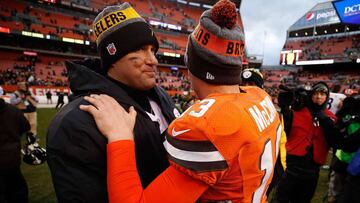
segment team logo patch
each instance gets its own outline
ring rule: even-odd
[[[175,131],[175,126],[172,130],[172,136],[175,137],[182,134],[187,132],[191,130],[189,129],[188,129],[180,131]]]
[[[115,55],[117,50],[114,44],[115,43],[112,43],[107,46],[107,50],[110,55]]]
[[[210,80],[214,80],[215,78],[211,73],[207,72],[206,75],[206,79]]]
[[[246,72],[243,72],[242,76],[243,74],[243,78],[247,79],[251,77],[252,75],[253,74],[249,71],[244,71]]]

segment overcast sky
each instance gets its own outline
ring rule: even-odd
[[[246,46],[249,54],[264,55],[263,65],[279,65],[280,51],[284,44],[286,37],[286,32],[288,28],[318,3],[327,1],[325,0],[243,0],[240,10],[245,30]]]

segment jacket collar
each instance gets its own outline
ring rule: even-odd
[[[129,107],[130,106],[134,106],[138,113],[141,113],[147,116],[145,111],[122,87],[108,79],[108,78],[105,74],[100,71],[102,70],[96,67],[96,62],[94,65],[90,64],[86,64],[86,67],[83,62],[75,61],[67,61],[65,62],[68,72],[69,86],[75,97],[88,95],[92,93],[102,93],[111,96],[117,100],[121,105]],[[164,90],[158,87],[155,87],[149,91],[152,96],[156,97],[155,100],[158,101],[164,115],[171,122],[174,118],[174,114],[172,111],[175,109],[162,109],[165,107],[171,106],[175,108],[171,101],[168,97]]]
[[[68,72],[69,85],[71,90],[75,96],[87,95],[93,93],[99,93],[106,94],[111,96],[121,104],[128,106],[134,106],[135,109],[140,110],[145,113],[142,107],[135,102],[122,88],[113,82],[109,80],[106,76],[94,71],[87,67],[83,65],[70,61],[66,61],[66,65]]]

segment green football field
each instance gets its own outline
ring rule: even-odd
[[[57,202],[53,186],[49,169],[47,163],[41,165],[35,166],[22,163],[22,167],[21,167],[29,188],[29,203],[52,203]],[[37,109],[38,117],[38,136],[40,140],[40,145],[45,148],[46,134],[47,128],[56,111],[55,109]]]
[[[29,187],[29,203],[53,203],[57,202],[50,174],[49,169],[46,163],[38,166],[31,166],[23,163],[21,168]],[[41,146],[45,147],[45,137],[48,125],[55,114],[57,110],[53,109],[38,109],[38,134],[40,141]],[[318,203],[322,202],[323,197],[327,189],[327,177],[328,171],[321,170],[321,172],[317,190],[312,202],[314,203]]]

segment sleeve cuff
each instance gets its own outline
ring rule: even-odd
[[[118,141],[112,142],[107,144],[107,154],[108,156],[114,153],[117,154],[128,153],[133,151],[131,150],[135,148],[135,144],[133,140],[120,140]]]

